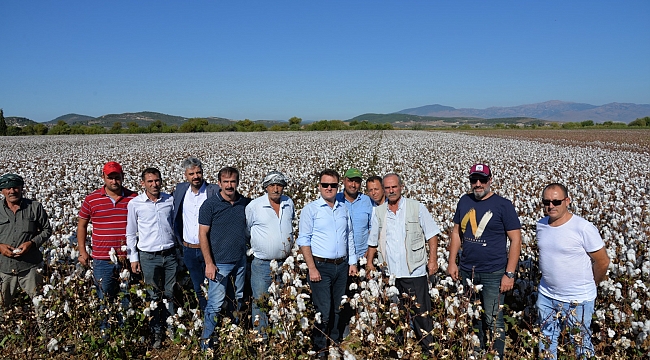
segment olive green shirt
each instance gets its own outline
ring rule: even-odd
[[[52,233],[52,229],[45,211],[43,207],[39,202],[29,199],[23,198],[18,209],[15,214],[8,207],[5,200],[1,200],[0,211],[0,243],[9,245],[15,248],[19,246],[23,243],[32,240],[34,244],[27,253],[15,258],[11,258],[0,254],[0,272],[8,274],[16,273],[33,268],[41,264],[43,260],[43,256],[40,249],[44,242],[48,240]]]

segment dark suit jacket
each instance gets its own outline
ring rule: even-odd
[[[189,182],[178,183],[173,193],[174,199],[174,208],[173,212],[174,226],[174,231],[176,238],[182,246],[183,239],[183,203],[184,197],[186,192],[190,186]],[[219,194],[220,190],[219,186],[215,184],[210,184],[206,182],[206,189],[207,199],[215,195]]]

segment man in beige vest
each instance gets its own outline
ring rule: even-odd
[[[431,317],[423,314],[431,311],[431,301],[428,289],[428,275],[432,275],[438,270],[437,251],[439,228],[424,205],[417,201],[402,197],[403,184],[399,176],[395,173],[384,176],[382,183],[387,201],[376,207],[372,220],[370,233],[368,241],[367,268],[369,276],[375,269],[373,262],[374,255],[378,253],[378,264],[386,265],[389,275],[394,275],[396,279],[395,285],[401,293],[409,294],[409,298],[414,296],[419,306],[410,306],[415,313],[413,320],[413,327],[424,351],[431,351],[433,321]],[[427,253],[426,242],[430,246]]]

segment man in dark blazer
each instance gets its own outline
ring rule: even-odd
[[[198,216],[200,207],[205,200],[219,193],[220,187],[215,184],[209,184],[204,180],[201,160],[194,157],[189,157],[181,163],[186,181],[177,185],[173,193],[174,199],[174,211],[173,215],[175,236],[183,247],[183,262],[188,270],[198,299],[200,310],[204,311],[207,302],[205,294],[201,287],[205,277],[205,262],[200,247],[198,237]]]

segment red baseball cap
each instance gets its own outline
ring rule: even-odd
[[[470,176],[476,174],[482,175],[488,177],[490,177],[492,174],[489,167],[487,165],[483,164],[475,164],[471,167],[470,172]]]
[[[118,173],[122,174],[123,172],[121,165],[116,162],[112,161],[106,163],[103,168],[103,172],[106,176],[112,173]]]

